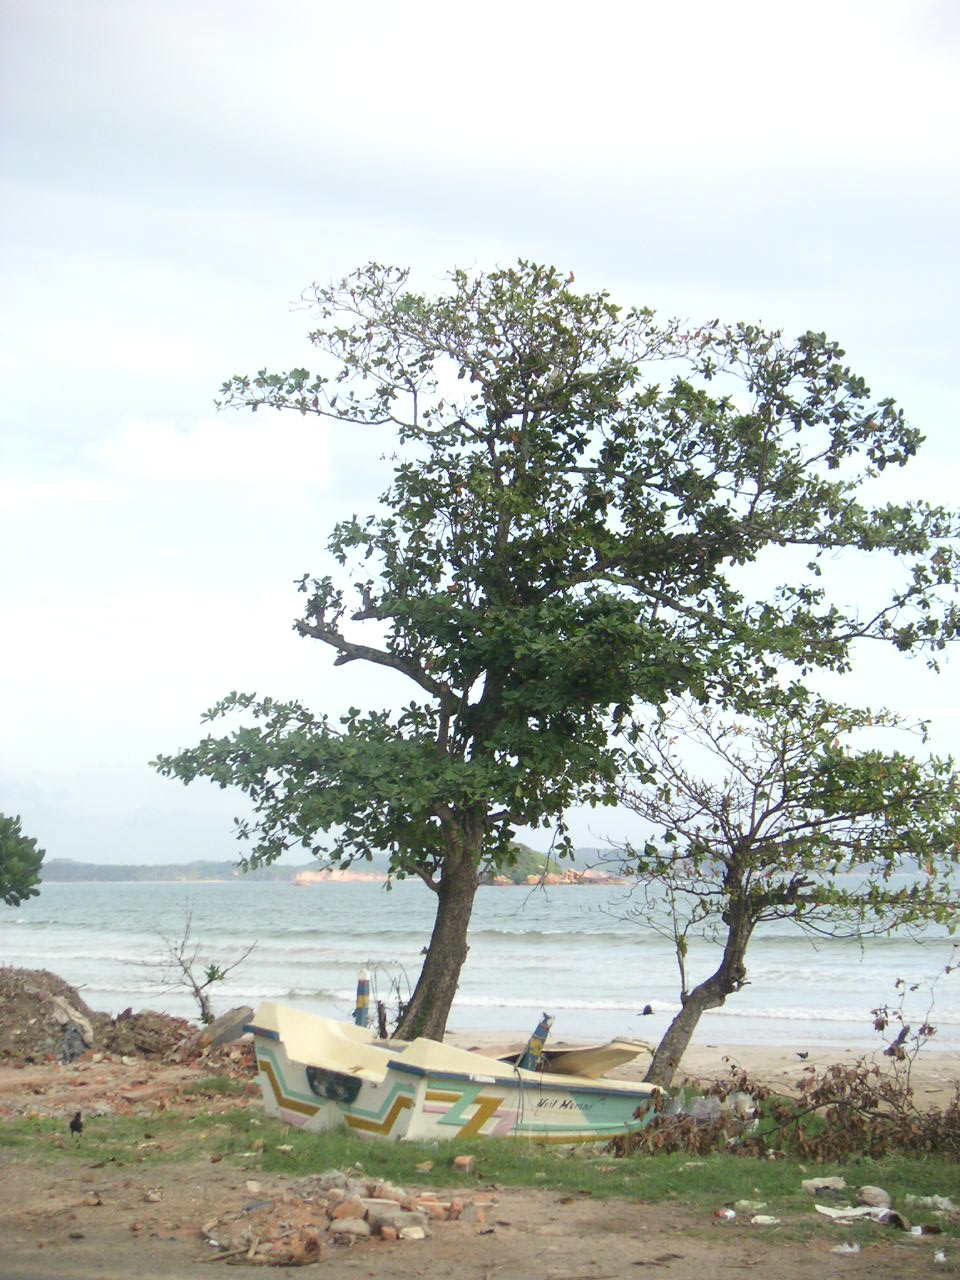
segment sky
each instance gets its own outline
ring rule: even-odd
[[[379,450],[359,433],[296,417],[216,412],[213,397],[230,374],[312,363],[300,293],[372,259],[410,267],[418,286],[438,288],[450,268],[492,267],[528,257],[574,271],[578,285],[684,318],[758,321],[793,334],[825,329],[877,394],[894,396],[927,437],[921,455],[902,476],[903,494],[951,504],[960,490],[956,346],[960,12],[953,0],[647,3],[336,4],[315,0],[0,0],[0,812],[17,814],[50,856],[118,863],[237,857],[230,821],[243,800],[202,782],[187,788],[153,773],[149,760],[200,739],[202,711],[233,688],[303,700],[317,712],[388,703],[402,694],[385,673],[333,667],[329,650],[293,635],[299,576],[326,571],[325,539],[336,518],[371,509],[386,474]],[[933,745],[960,754],[958,660],[940,674],[872,652],[861,656],[842,696],[933,717]],[[584,812],[570,818],[578,844],[630,835],[630,817]]]

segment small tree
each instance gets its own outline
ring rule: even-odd
[[[201,944],[192,941],[192,908],[188,908],[180,936],[160,935],[164,945],[164,954],[157,963],[162,972],[159,989],[168,990],[185,986],[197,1003],[202,1024],[210,1025],[215,1019],[208,990],[214,985],[225,980],[228,975],[247,959],[256,947],[256,943],[250,944],[230,964],[222,965],[215,962],[204,963],[201,957]],[[198,974],[198,964],[202,969]]]
[[[0,814],[0,897],[7,905],[16,906],[26,899],[39,893],[38,884],[45,851],[37,847],[37,840],[22,833],[20,816],[13,818]]]
[[[472,275],[457,270],[439,297],[412,292],[405,272],[372,265],[329,287],[313,287],[321,370],[236,376],[224,386],[222,403],[316,415],[352,431],[385,425],[394,427],[400,456],[376,514],[337,523],[327,544],[343,575],[302,578],[304,612],[294,629],[330,649],[336,665],[369,662],[407,681],[408,704],[348,712],[338,723],[299,704],[233,692],[206,714],[211,722],[239,711],[243,727],[156,761],[161,772],[188,782],[201,776],[246,791],[254,816],[237,827],[255,866],[298,844],[336,862],[388,851],[392,876],[418,875],[436,896],[435,928],[400,1033],[442,1036],[466,955],[468,925],[480,877],[505,862],[519,826],[553,829],[565,848],[564,812],[573,805],[616,802],[623,729],[637,704],[657,705],[684,690],[706,699],[752,688],[782,655],[804,666],[844,667],[859,636],[880,637],[906,650],[940,647],[957,633],[955,518],[923,503],[873,508],[861,504],[860,489],[885,466],[905,464],[921,440],[891,400],[876,401],[823,334],[807,333],[792,342],[752,325],[661,323],[648,309],[621,309],[604,293],[580,293],[555,269],[520,261],[517,267]],[[817,561],[845,550],[890,556],[891,594],[864,618],[827,600]],[[751,598],[741,568],[769,549],[798,548],[810,571],[791,557],[782,589]]]
[[[622,801],[660,833],[661,838],[623,852],[641,882],[634,916],[667,931],[675,944],[681,979],[681,1007],[655,1051],[646,1080],[668,1086],[703,1012],[720,1006],[747,982],[746,952],[754,930],[761,922],[787,919],[813,935],[881,933],[937,921],[953,930],[957,922],[956,872],[960,858],[960,782],[949,759],[917,759],[898,750],[886,751],[871,742],[908,728],[895,714],[839,707],[795,689],[752,717],[737,718],[721,711],[685,706],[637,731],[638,762],[653,782],[625,785]],[[715,971],[692,985],[688,973],[688,938],[697,933],[716,941],[722,955]],[[692,755],[703,770],[686,765]]]

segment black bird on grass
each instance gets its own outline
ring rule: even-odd
[[[71,1120],[69,1126],[70,1132],[78,1138],[83,1130],[83,1123],[81,1111],[78,1110]]]

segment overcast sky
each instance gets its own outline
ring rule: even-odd
[[[525,256],[574,270],[578,284],[671,314],[827,330],[878,395],[893,395],[928,436],[923,455],[904,475],[904,492],[952,504],[960,491],[956,350],[960,6],[944,3],[645,3],[328,4],[320,0],[0,0],[0,238],[0,811],[18,814],[49,855],[112,862],[236,857],[229,821],[239,801],[201,782],[188,789],[152,774],[149,759],[199,739],[201,711],[232,688],[302,698],[318,712],[393,694],[366,671],[332,667],[330,651],[292,635],[298,575],[323,571],[326,532],[342,513],[366,510],[381,488],[382,470],[367,440],[298,418],[216,414],[212,398],[230,373],[311,363],[307,316],[290,305],[313,279],[325,282],[370,259],[408,265],[427,289],[452,266],[497,266]],[[936,716],[935,743],[960,747],[958,661],[935,683],[918,662],[894,667],[866,654],[844,695]],[[579,843],[628,829],[608,815],[574,818]]]

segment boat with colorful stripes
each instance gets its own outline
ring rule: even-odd
[[[318,1132],[343,1124],[358,1132],[398,1140],[440,1140],[478,1136],[513,1136],[565,1143],[598,1141],[644,1128],[653,1115],[655,1085],[528,1069],[477,1052],[423,1038],[406,1042],[374,1040],[368,1030],[269,1002],[262,1004],[247,1029],[253,1032],[265,1111],[293,1125]]]

